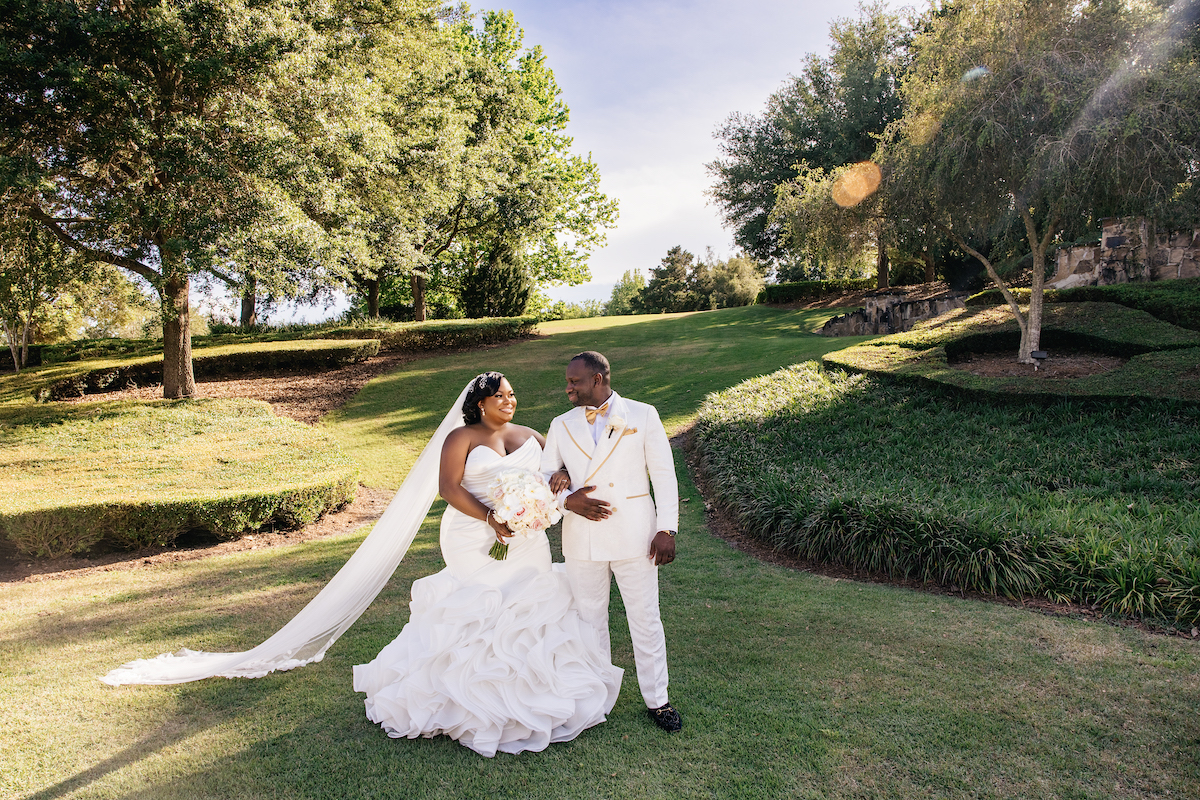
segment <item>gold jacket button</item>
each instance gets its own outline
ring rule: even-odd
[[[610,487],[614,487],[615,485],[614,483],[610,482],[609,485]]]

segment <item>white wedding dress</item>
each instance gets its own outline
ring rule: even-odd
[[[491,527],[450,507],[442,516],[440,542],[446,569],[412,583],[411,617],[401,632],[370,664],[354,666],[354,690],[366,693],[366,714],[393,738],[447,735],[482,755],[543,750],[550,743],[573,739],[583,730],[604,721],[616,702],[623,671],[610,663],[595,629],[580,620],[565,571],[553,568],[546,534],[512,538],[506,560],[497,561],[487,554],[495,539]],[[468,453],[462,485],[482,501],[489,484],[502,469],[521,468],[537,472],[542,452],[534,437],[505,457],[482,445]]]

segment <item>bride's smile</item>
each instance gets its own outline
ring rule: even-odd
[[[513,419],[517,405],[517,401],[515,393],[507,379],[502,379],[496,393],[480,401],[480,406],[483,418],[490,422],[500,424],[508,422]]]

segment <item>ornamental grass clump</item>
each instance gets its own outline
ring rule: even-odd
[[[1134,414],[1127,404],[1064,400],[1049,406],[998,405],[939,389],[819,368],[811,362],[748,381],[705,399],[695,431],[702,464],[719,500],[736,514],[746,530],[778,549],[810,560],[888,576],[1013,597],[1035,595],[1086,603],[1110,613],[1195,624],[1200,614],[1200,408],[1162,402],[1141,404]]]

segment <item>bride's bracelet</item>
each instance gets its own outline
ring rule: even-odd
[[[490,528],[490,517],[492,516],[493,512],[490,508],[485,516],[485,522]]]

